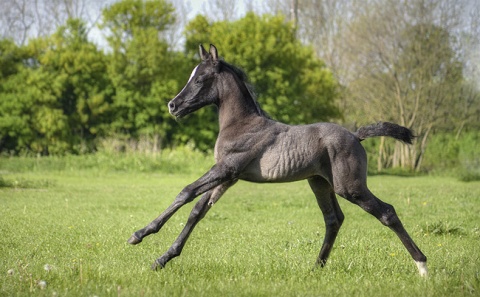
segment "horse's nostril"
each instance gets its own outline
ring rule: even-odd
[[[168,103],[169,110],[170,112],[174,110],[175,110],[175,103],[171,102]]]

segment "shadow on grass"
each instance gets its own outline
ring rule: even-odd
[[[26,189],[42,188],[46,188],[50,186],[52,186],[53,182],[48,180],[37,180],[17,179],[13,180],[5,179],[1,176],[0,177],[0,188]]]

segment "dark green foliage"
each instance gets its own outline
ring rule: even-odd
[[[56,33],[49,38],[32,40],[26,47],[16,49],[19,53],[16,64],[10,63],[10,70],[7,76],[2,77],[2,86],[0,90],[0,142],[2,151],[27,151],[43,154],[74,152],[80,152],[82,144],[86,144],[105,129],[105,124],[109,122],[109,107],[111,99],[111,90],[109,79],[106,75],[106,63],[104,55],[87,39],[84,25],[79,20],[69,20],[65,26],[60,27]]]
[[[23,62],[27,57],[25,50],[16,46],[12,41],[4,39],[0,41],[0,118],[0,147],[4,150],[13,150],[17,148],[26,146],[31,140],[31,132],[28,128],[29,115],[28,114],[29,108],[26,100],[22,97],[15,94],[19,85],[25,82],[26,76]]]
[[[170,129],[172,122],[166,107],[168,100],[173,97],[179,87],[177,78],[183,71],[184,63],[177,53],[171,51],[168,45],[159,34],[174,22],[172,5],[164,1],[151,1],[130,0],[118,2],[106,9],[103,14],[102,27],[111,32],[108,41],[112,52],[107,56],[108,62],[108,74],[112,82],[112,86],[115,91],[112,108],[113,118],[109,128],[110,134],[136,138],[140,135],[159,135],[162,139],[166,137]]]
[[[97,150],[100,140],[116,138],[126,143],[145,138],[151,139],[152,151],[167,147],[189,144],[203,151],[212,150],[217,133],[217,118],[214,108],[206,108],[178,124],[168,112],[167,104],[183,87],[191,70],[200,61],[196,55],[198,44],[203,42],[216,44],[228,62],[242,66],[250,76],[264,109],[276,119],[295,124],[338,118],[340,114],[334,105],[337,83],[321,61],[315,58],[311,49],[302,45],[295,37],[292,26],[282,17],[248,15],[238,21],[210,23],[199,15],[186,28],[186,50],[173,50],[165,39],[166,30],[174,25],[175,17],[174,7],[168,1],[124,0],[112,4],[103,11],[100,26],[106,36],[109,48],[104,52],[87,39],[87,31],[82,21],[70,19],[51,36],[31,40],[27,45],[20,47],[7,40],[0,40],[0,152],[38,154],[42,155],[91,152]]]
[[[424,170],[436,173],[447,172],[452,175],[463,181],[471,181],[480,180],[480,158],[479,153],[480,133],[475,130],[464,132],[457,137],[451,133],[436,133],[432,138],[429,145],[429,154],[427,154],[424,163]]]

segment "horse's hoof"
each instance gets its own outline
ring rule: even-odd
[[[152,265],[152,267],[151,265],[152,270],[157,271],[159,269],[163,269],[165,267],[165,263],[162,264],[158,258]]]
[[[134,233],[128,240],[127,242],[130,244],[135,245],[140,243],[141,241],[142,243],[142,239],[139,239]]]

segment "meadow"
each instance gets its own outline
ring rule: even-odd
[[[160,232],[144,239],[140,245],[130,246],[126,241],[134,231],[146,225],[169,205],[180,190],[210,167],[210,158],[187,152],[166,152],[157,157],[112,155],[73,156],[40,158],[0,158],[0,296],[480,296],[480,182],[463,182],[453,177],[431,176],[406,177],[378,175],[369,178],[369,187],[381,199],[394,205],[406,228],[428,258],[429,275],[426,279],[419,276],[414,263],[394,233],[357,207],[339,198],[346,219],[325,268],[313,268],[325,231],[322,215],[306,182],[283,184],[256,184],[240,182],[229,190],[197,226],[180,257],[174,259],[162,270],[154,272],[150,268],[151,263],[169,247],[181,230],[193,205],[187,205],[174,215]]]

